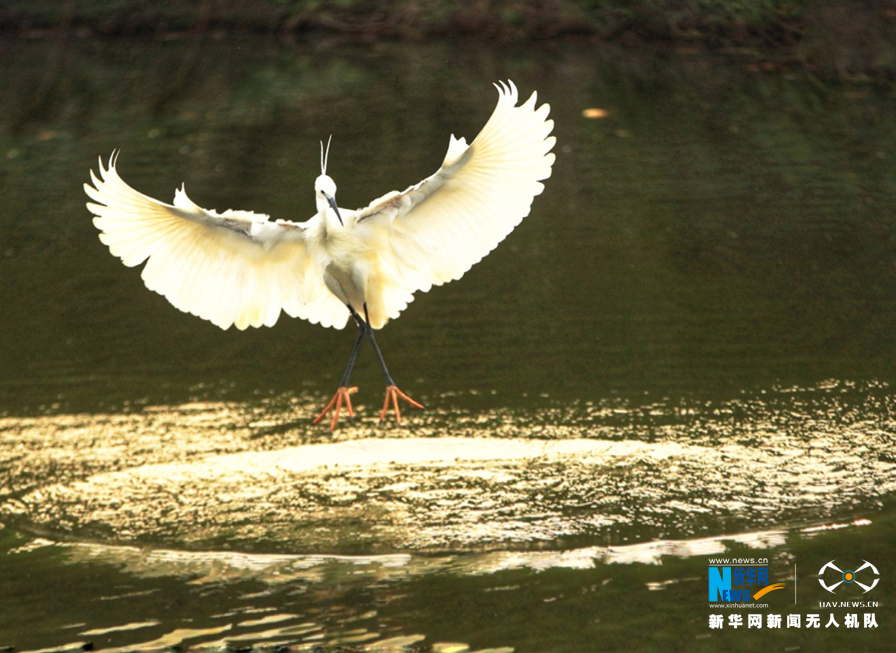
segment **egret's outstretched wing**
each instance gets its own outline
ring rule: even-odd
[[[163,295],[177,308],[210,321],[223,329],[235,325],[238,329],[274,325],[281,311],[329,326],[343,327],[349,317],[345,307],[327,291],[319,274],[309,274],[315,264],[308,255],[305,237],[306,225],[283,221],[270,221],[267,215],[241,211],[226,211],[222,214],[200,208],[188,198],[183,188],[176,191],[173,205],[165,204],[136,191],[121,179],[116,170],[117,154],[113,154],[106,169],[100,159],[98,177],[91,171],[92,186],[86,183],[83,188],[93,201],[86,205],[95,216],[94,224],[101,231],[100,240],[128,267],[147,261],[142,277],[147,287]]]
[[[412,293],[459,278],[499,244],[529,213],[533,199],[544,190],[541,181],[549,177],[555,156],[550,151],[555,144],[547,103],[536,108],[536,92],[519,107],[517,90],[512,82],[496,85],[499,95],[497,106],[482,130],[468,147],[464,139],[451,138],[444,162],[435,174],[402,192],[390,192],[355,214],[357,229],[377,245],[380,270],[390,278],[391,285],[384,294],[381,319],[371,315],[374,326],[381,326],[386,319],[396,317],[412,298]]]

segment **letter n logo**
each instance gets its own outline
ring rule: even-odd
[[[708,567],[709,585],[709,602],[725,601],[725,594],[722,594],[723,591],[729,591],[732,589],[731,582],[731,567]]]

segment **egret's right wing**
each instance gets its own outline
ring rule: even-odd
[[[269,220],[268,216],[244,211],[226,211],[222,214],[196,206],[182,189],[176,191],[173,205],[162,203],[131,188],[118,175],[114,153],[106,169],[100,161],[98,178],[91,170],[92,185],[84,184],[85,193],[94,201],[86,205],[95,216],[94,224],[101,231],[100,239],[126,266],[133,267],[147,260],[141,276],[148,288],[163,295],[177,308],[210,321],[222,329],[273,326],[282,311],[327,326],[343,327],[349,316],[348,311],[326,288],[308,253],[305,238],[306,223]]]
[[[464,139],[451,138],[444,162],[435,174],[400,193],[387,194],[355,214],[356,228],[381,250],[378,259],[381,269],[403,288],[386,299],[385,318],[394,318],[406,305],[412,293],[457,279],[498,245],[529,212],[534,198],[544,190],[541,181],[549,177],[555,156],[550,151],[555,144],[547,103],[536,108],[536,92],[519,107],[517,88],[511,83],[498,85],[499,100],[487,124],[468,147]]]

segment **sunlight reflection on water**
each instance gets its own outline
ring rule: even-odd
[[[83,543],[67,543],[41,539],[11,553],[27,553],[45,547],[61,547],[70,563],[99,562],[111,564],[137,576],[146,577],[174,576],[191,579],[190,583],[200,585],[225,581],[256,580],[275,585],[304,581],[319,582],[339,576],[354,577],[362,575],[381,580],[399,580],[446,571],[461,575],[487,575],[509,570],[588,569],[598,564],[660,564],[664,556],[690,557],[725,553],[734,544],[754,549],[768,549],[785,544],[787,532],[782,530],[726,534],[715,537],[690,540],[666,540],[622,546],[590,547],[560,551],[501,551],[421,556],[407,554],[359,555],[250,554],[224,551],[185,551]],[[869,522],[857,521],[850,524],[828,526],[824,527],[861,527]],[[807,534],[819,527],[809,527],[800,531]]]
[[[630,407],[625,404],[550,408],[530,415],[498,410],[471,415],[428,414],[415,429],[381,430],[362,425],[337,431],[329,442],[320,431],[287,424],[290,415],[309,414],[317,398],[261,400],[257,405],[212,402],[170,407],[158,406],[127,415],[73,415],[3,420],[5,459],[3,519],[17,526],[101,541],[199,549],[232,549],[254,552],[377,554],[403,551],[562,548],[704,537],[752,529],[766,529],[851,515],[857,505],[870,506],[896,487],[892,432],[886,388],[834,384],[805,389],[792,388],[721,402]],[[289,428],[270,430],[273,413]]]
[[[279,597],[285,592],[320,596],[339,587],[406,587],[417,579],[437,577],[480,577],[490,579],[488,592],[519,590],[519,586],[499,584],[504,572],[527,570],[535,573],[555,569],[599,571],[606,583],[615,576],[611,568],[639,563],[660,566],[671,557],[697,557],[747,549],[767,554],[784,546],[794,531],[768,531],[724,535],[687,541],[658,541],[618,547],[591,547],[562,551],[502,551],[432,555],[395,554],[366,556],[250,554],[221,551],[196,552],[83,543],[66,543],[37,538],[9,552],[11,556],[40,554],[41,550],[62,553],[66,564],[94,570],[99,563],[131,578],[147,580],[171,578],[182,579],[197,590],[262,584],[259,591],[243,595],[232,609],[209,616],[206,628],[171,628],[158,621],[131,622],[83,630],[80,638],[127,637],[140,643],[105,650],[126,651],[153,650],[192,644],[190,650],[228,650],[241,643],[257,646],[290,645],[290,650],[314,650],[320,644],[330,647],[351,646],[350,650],[377,651],[403,651],[427,639],[426,634],[394,634],[380,631],[389,622],[376,610],[347,612],[338,619],[315,620],[313,613],[284,612],[278,600],[267,606],[249,601]],[[822,529],[860,528],[871,524],[864,519],[847,524],[830,524],[795,531],[805,538]],[[433,641],[426,650],[461,653],[471,651],[464,643]],[[657,591],[679,583],[692,583],[693,578],[675,578],[662,581],[645,581],[646,590]],[[480,653],[509,653],[510,647],[480,649]],[[119,596],[114,592],[103,599],[133,598],[129,591]],[[162,635],[139,636],[154,629]]]

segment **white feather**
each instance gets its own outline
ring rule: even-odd
[[[377,243],[382,268],[387,271],[393,286],[383,297],[382,315],[370,315],[373,325],[398,316],[417,290],[427,291],[433,286],[457,279],[491,251],[528,215],[534,197],[543,191],[542,181],[551,175],[555,138],[549,136],[554,122],[547,119],[549,108],[547,103],[536,109],[537,96],[534,92],[526,103],[517,107],[517,88],[511,83],[498,86],[499,100],[494,112],[480,133],[468,147],[463,139],[451,137],[447,154],[439,172],[400,193],[387,194],[356,213],[357,226],[367,240]]]
[[[164,296],[177,308],[210,321],[223,329],[271,326],[276,323],[281,309],[315,323],[342,328],[349,315],[336,298],[325,292],[321,271],[315,273],[309,255],[305,232],[308,225],[284,221],[271,222],[267,215],[238,211],[220,213],[200,208],[190,200],[182,188],[176,192],[173,204],[169,205],[142,194],[127,185],[119,176],[116,167],[117,154],[112,155],[107,169],[100,160],[99,178],[91,172],[93,186],[85,183],[84,189],[93,201],[86,205],[95,215],[94,224],[101,231],[100,240],[130,268],[147,261],[142,274],[146,286]]]
[[[327,326],[342,328],[348,320],[347,302],[361,313],[366,303],[372,327],[379,328],[406,308],[414,293],[458,278],[497,246],[529,212],[534,197],[541,193],[554,161],[552,127],[547,103],[536,108],[536,93],[519,107],[517,88],[511,83],[498,85],[498,105],[480,133],[470,144],[451,136],[443,164],[435,174],[402,192],[390,192],[359,211],[333,210],[334,182],[324,172],[315,183],[317,214],[304,223],[271,220],[265,215],[242,211],[217,212],[196,206],[180,187],[171,206],[137,192],[121,179],[116,168],[117,152],[84,187],[101,241],[129,268],[147,262],[141,275],[147,287],[165,296],[176,308],[196,315],[225,329],[234,324],[238,329],[274,325],[281,312]],[[322,148],[322,167],[327,162]]]

